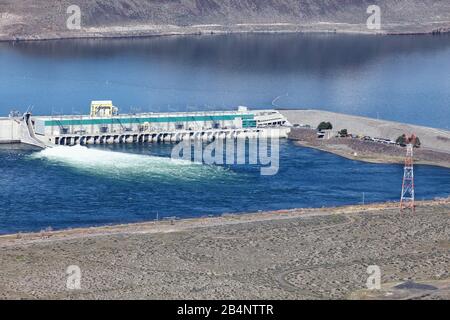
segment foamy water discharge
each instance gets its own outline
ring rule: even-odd
[[[73,147],[57,147],[36,152],[25,146],[16,150],[0,147],[0,234],[24,231],[37,231],[50,227],[57,229],[146,221],[175,216],[183,218],[226,213],[251,212],[309,207],[335,206],[361,203],[363,199],[367,203],[398,200],[403,170],[401,165],[368,164],[349,160],[312,149],[296,147],[293,141],[280,142],[280,170],[275,176],[261,176],[259,168],[250,165],[225,167],[196,164],[182,160],[172,160],[165,155],[170,154],[171,144],[129,144],[105,146]],[[450,188],[450,170],[442,168],[418,165],[415,172],[417,199],[431,199],[435,197],[448,197]]]
[[[106,175],[111,178],[128,179],[160,177],[158,178],[173,178],[187,180],[192,180],[230,177],[234,174],[225,168],[216,166],[204,165],[181,159],[173,159],[164,157],[100,150],[77,145],[78,146],[59,146],[45,149],[37,153],[33,153],[30,157],[34,159],[42,159],[56,165],[69,166],[77,170],[83,171],[94,174]]]

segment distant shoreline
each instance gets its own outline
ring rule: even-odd
[[[365,25],[349,24],[343,28],[341,24],[330,23],[325,25],[313,25],[309,26],[290,24],[269,24],[261,26],[256,25],[234,26],[221,26],[215,27],[191,26],[182,27],[176,26],[154,26],[132,29],[132,27],[119,27],[115,26],[111,27],[87,28],[89,30],[93,30],[100,29],[97,31],[73,32],[55,32],[47,34],[11,35],[0,35],[0,42],[19,42],[40,41],[94,39],[124,39],[160,37],[183,36],[219,35],[238,34],[337,34],[360,35],[387,36],[436,35],[446,35],[450,34],[450,27],[446,25],[433,28],[425,27],[417,29],[411,26],[402,26],[398,29],[372,30],[367,29]],[[117,31],[116,28],[123,28],[123,31]]]
[[[322,148],[297,141],[294,142],[299,146],[311,148],[336,155],[344,158],[350,160],[359,161],[367,163],[380,164],[396,164],[400,165],[404,164],[404,158],[386,157],[381,156],[377,158],[377,157],[367,157],[363,155],[355,156],[348,154],[333,151],[327,148]],[[450,169],[450,162],[448,163],[428,161],[416,161],[415,164],[418,165],[430,166],[435,167],[446,168]]]
[[[39,232],[20,232],[0,234],[0,248],[19,245],[27,245],[33,243],[39,243],[53,241],[64,241],[72,239],[77,239],[89,237],[102,237],[115,235],[132,234],[152,234],[180,232],[193,229],[224,226],[239,224],[300,218],[303,217],[312,217],[324,215],[329,215],[358,212],[363,212],[368,213],[399,208],[399,202],[380,202],[363,205],[357,204],[316,208],[300,208],[253,212],[227,213],[218,216],[208,217],[174,219],[154,220],[100,226],[86,227],[66,228],[55,230],[43,230]],[[433,200],[428,200],[416,201],[417,206],[423,207],[430,206],[438,206],[450,204],[450,198],[437,198]]]

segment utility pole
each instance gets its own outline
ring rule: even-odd
[[[404,168],[404,173],[403,177],[402,190],[400,204],[401,212],[405,209],[410,209],[415,212],[415,198],[414,179],[413,156],[413,152],[414,146],[416,142],[416,136],[412,135],[408,140],[406,156]]]

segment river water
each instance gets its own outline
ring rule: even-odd
[[[163,37],[140,39],[72,40],[20,43],[0,43],[0,115],[7,115],[10,110],[32,108],[34,114],[65,114],[88,113],[90,100],[112,99],[122,112],[211,110],[232,109],[244,104],[252,108],[280,107],[291,108],[314,108],[450,129],[450,36],[389,36],[268,34],[189,37]],[[186,217],[300,207],[314,207],[396,200],[400,197],[402,166],[370,164],[344,159],[331,154],[295,146],[292,142],[282,141],[280,148],[280,170],[275,176],[261,176],[258,166],[212,166],[169,160],[171,145],[122,145],[73,149],[63,147],[39,152],[22,146],[0,146],[0,233],[95,225],[148,220],[173,216]],[[420,199],[448,196],[450,192],[450,169],[416,165],[416,196]]]

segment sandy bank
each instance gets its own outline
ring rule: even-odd
[[[170,220],[169,219],[156,221],[84,228],[76,228],[60,230],[23,233],[0,235],[0,247],[64,240],[90,237],[105,236],[121,234],[169,233],[207,227],[213,227],[246,223],[270,221],[323,215],[359,212],[361,211],[370,212],[375,212],[379,210],[394,209],[398,209],[398,203],[393,202],[365,205],[353,205],[340,207],[312,208],[293,209],[252,213],[226,214],[216,217],[207,217]],[[435,206],[450,203],[450,199],[431,200],[418,202],[421,206]]]

